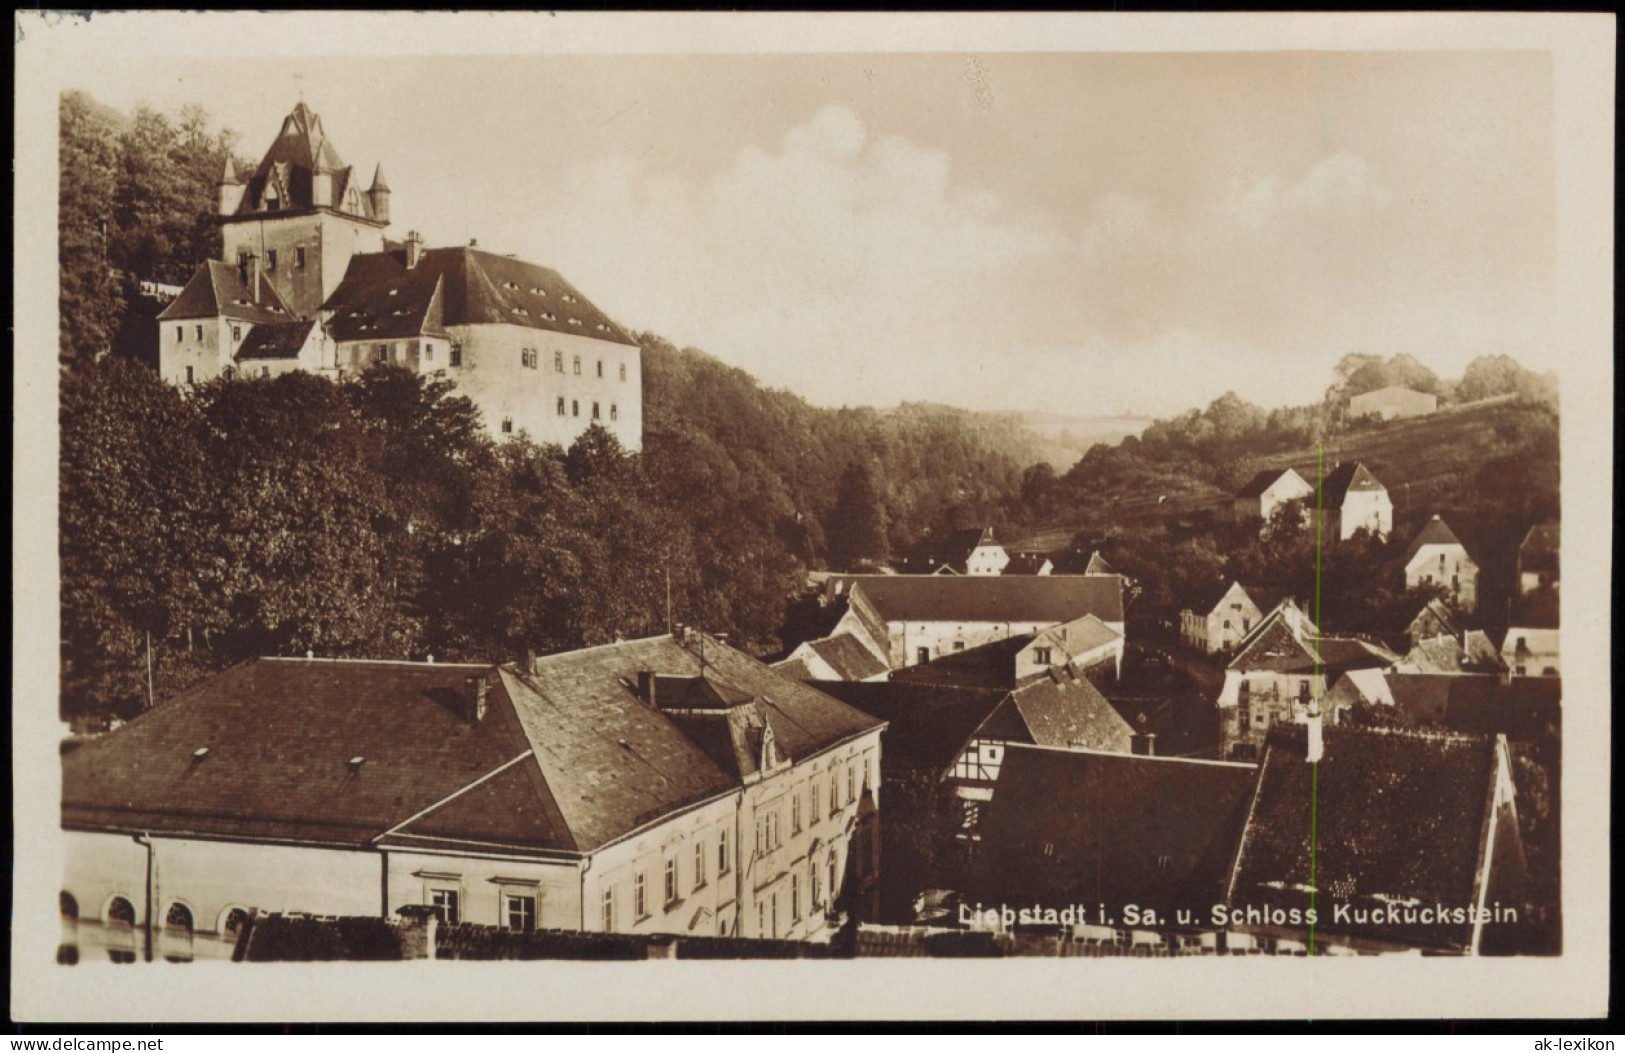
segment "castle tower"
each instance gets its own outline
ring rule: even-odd
[[[219,190],[224,261],[234,265],[251,254],[259,259],[263,272],[289,309],[300,318],[312,318],[342,280],[352,255],[382,251],[388,221],[388,189],[379,166],[371,189],[363,190],[356,170],[343,162],[314,112],[300,101],[284,120],[280,131],[247,183],[241,183],[229,162]]]

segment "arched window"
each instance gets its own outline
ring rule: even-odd
[[[832,847],[828,859],[828,871],[829,893],[832,905],[838,895],[837,855],[836,850]]]
[[[70,894],[64,891],[60,893],[59,902],[60,914],[64,919],[77,920],[79,916],[79,909],[76,899]]]
[[[167,913],[165,922],[166,928],[182,930],[189,934],[193,931],[194,923],[192,912],[186,905],[178,902],[171,905]]]
[[[136,914],[134,906],[126,897],[116,896],[109,903],[106,909],[106,920],[109,925],[118,925],[133,927],[136,920]]]
[[[222,914],[219,924],[219,931],[222,936],[235,940],[240,934],[249,917],[248,913],[245,909],[238,907],[230,907]]]
[[[64,891],[59,895],[59,907],[61,919],[61,933],[57,957],[58,964],[76,964],[79,959],[77,940],[77,928],[79,909],[76,899],[70,894]]]
[[[176,902],[169,907],[165,917],[165,924],[162,935],[162,953],[166,961],[177,962],[184,962],[193,960],[193,942],[194,919],[191,909],[184,904]]]

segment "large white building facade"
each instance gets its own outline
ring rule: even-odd
[[[222,259],[206,262],[159,318],[159,372],[168,382],[189,386],[222,377],[268,377],[299,369],[342,378],[383,362],[449,380],[479,408],[487,428],[498,436],[525,433],[538,442],[568,445],[595,422],[608,430],[628,449],[640,449],[642,436],[641,357],[637,342],[552,269],[470,246],[430,249],[412,232],[400,243],[387,238],[391,192],[380,164],[364,190],[356,170],[342,161],[317,116],[301,103],[293,109],[255,172],[244,182],[228,161],[219,189]]]

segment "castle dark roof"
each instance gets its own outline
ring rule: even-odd
[[[353,182],[359,190],[359,181],[353,169],[345,164],[324,131],[319,117],[301,101],[284,120],[280,131],[247,183],[237,215],[246,216],[265,212],[306,210],[316,207],[313,192],[313,176],[323,173],[332,177],[331,207],[374,223],[384,222],[375,214],[373,200],[365,193],[358,194],[352,206],[349,194]]]
[[[252,660],[212,678],[64,757],[63,821],[69,827],[362,846],[495,845],[514,851],[588,852],[676,810],[727,792],[755,765],[764,729],[771,728],[780,755],[800,760],[881,725],[871,718],[710,640],[705,646],[704,684],[696,648],[661,636],[540,659],[530,673],[510,666],[278,659]],[[636,693],[639,671],[690,680],[673,701],[706,701],[720,718],[721,737],[712,733],[701,706],[669,715],[646,704]],[[486,715],[473,721],[473,677],[488,683]]]
[[[896,575],[847,575],[852,590],[862,592],[885,622],[1000,622],[1036,624],[1067,622],[1091,613],[1105,622],[1123,622],[1122,578],[1114,575],[974,576]]]
[[[234,357],[240,362],[258,360],[279,360],[296,358],[305,345],[315,321],[292,321],[284,322],[263,323],[254,326],[243,340]]]
[[[981,816],[982,840],[966,891],[968,901],[1061,907],[1077,904],[1103,904],[1119,916],[1126,903],[1170,913],[1175,907],[1190,907],[1204,923],[1213,904],[1222,902],[1226,876],[1254,789],[1257,769],[1252,765],[1015,746],[1007,748],[992,798]]]
[[[1323,478],[1320,490],[1320,506],[1327,509],[1338,509],[1342,507],[1350,492],[1374,492],[1387,490],[1371,472],[1358,462],[1344,462]]]
[[[294,318],[268,278],[261,274],[259,296],[255,299],[238,268],[221,261],[209,260],[199,267],[177,298],[157,316],[160,322],[222,317],[254,323],[285,322]]]
[[[1307,727],[1278,724],[1269,735],[1256,793],[1232,875],[1228,898],[1231,905],[1305,910],[1315,889],[1320,931],[1396,939],[1399,927],[1341,924],[1333,912],[1337,903],[1376,908],[1394,902],[1456,907],[1473,904],[1481,863],[1481,843],[1497,769],[1496,743],[1491,739],[1442,733],[1332,727],[1323,729],[1324,752],[1317,765],[1305,760]],[[1470,942],[1471,925],[1403,925],[1402,942],[1460,949]]]
[[[405,250],[355,255],[342,280],[322,309],[332,313],[328,331],[337,341],[399,339],[426,333],[442,336],[449,326],[504,324],[570,334],[636,347],[636,342],[553,269],[464,246],[425,250],[414,267],[408,268]]]

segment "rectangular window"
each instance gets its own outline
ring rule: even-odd
[[[596,362],[596,374],[598,378],[603,378],[604,372],[603,363],[601,359]]]
[[[374,344],[374,353],[373,357],[375,363],[387,363],[389,360],[389,349],[387,344]]]
[[[276,271],[277,261],[277,250],[268,250],[267,257],[267,270],[272,271]]]
[[[855,776],[856,778],[856,767],[855,763],[849,763],[846,774],[847,775],[846,800],[849,802],[856,800]]]
[[[566,415],[566,399],[562,396],[557,399],[557,415],[562,417]]]
[[[303,270],[306,266],[306,250],[302,247],[296,247],[295,252],[295,263],[296,269]]]
[[[460,923],[460,890],[445,888],[435,888],[430,890],[430,905],[440,909],[445,923],[449,925],[456,925]]]
[[[729,873],[731,869],[731,862],[729,832],[726,828],[719,831],[718,858],[718,875],[724,875]]]
[[[200,342],[203,338],[203,326],[198,324],[195,328],[196,337]]]
[[[669,906],[677,901],[679,893],[678,863],[675,857],[666,860],[664,870],[664,883],[665,903]]]
[[[694,864],[694,886],[697,890],[706,884],[707,860],[706,846],[703,841],[695,843]]]
[[[506,893],[504,897],[504,910],[505,926],[511,930],[523,932],[533,932],[536,926],[536,897],[532,894]]]
[[[241,327],[238,325],[233,325],[231,329],[233,343],[241,341]]]
[[[609,418],[612,422],[618,420],[618,406],[613,403],[610,405]]]
[[[571,417],[579,417],[579,400],[571,400]]]
[[[614,931],[616,923],[615,897],[613,888],[606,888],[602,895],[602,917],[603,931],[608,932]]]
[[[194,383],[194,367],[190,366],[185,367],[186,379],[185,383],[190,384]]]
[[[573,371],[575,375],[581,375],[581,356],[576,354],[573,358]]]
[[[929,647],[917,647],[916,660],[918,665],[928,663],[931,659],[930,651]]]
[[[179,343],[184,341],[184,327],[178,324],[175,329],[176,341]]]
[[[592,402],[591,415],[593,420],[600,420],[600,403],[596,401]]]
[[[501,423],[501,432],[504,434],[511,434],[513,431],[513,422],[511,417],[504,417]]]
[[[819,803],[820,791],[818,782],[815,777],[810,784],[810,808],[809,813],[811,822],[815,823],[820,819]]]
[[[555,371],[559,373],[564,373],[564,357],[562,351],[555,351],[554,356],[554,361]]]
[[[1051,649],[1047,647],[1034,648],[1034,659],[1037,664],[1048,665],[1051,663],[1052,653]]]
[[[647,902],[646,875],[640,872],[635,875],[634,882],[634,915],[636,919],[642,919],[648,917]]]
[[[424,345],[424,353],[426,361],[431,362],[434,360],[434,347],[432,343],[426,343]]]
[[[792,834],[799,834],[802,828],[801,801],[799,795],[793,795],[791,801],[791,816]]]
[[[459,369],[462,365],[462,348],[455,346],[450,349],[449,360],[449,366]]]
[[[625,364],[621,364],[619,367],[619,380],[624,383],[627,379],[627,368]]]
[[[829,808],[829,815],[833,817],[839,814],[840,808],[838,775],[831,771],[830,781]]]
[[[790,915],[792,922],[799,920],[801,916],[800,877],[799,872],[792,872],[790,888]]]

